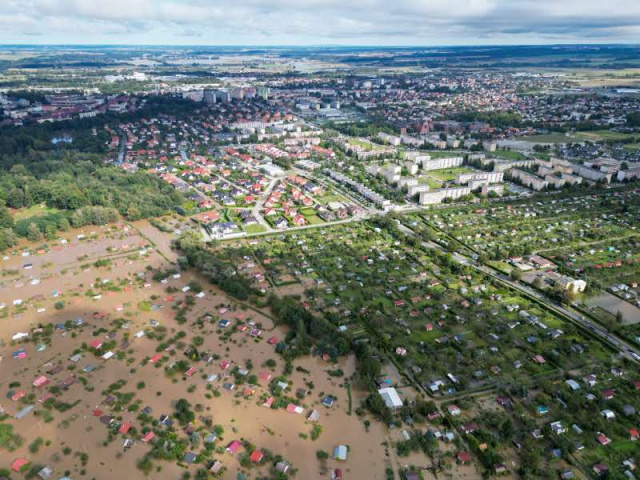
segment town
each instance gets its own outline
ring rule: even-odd
[[[634,479],[640,456],[640,70],[614,64],[623,46],[592,55],[613,65],[606,73],[588,65],[566,70],[552,63],[557,53],[541,48],[539,70],[509,63],[509,46],[471,68],[457,57],[475,58],[473,48],[450,51],[447,65],[427,51],[415,50],[416,64],[403,65],[405,50],[275,50],[259,54],[227,49],[214,54],[193,48],[99,50],[65,47],[43,54],[28,47],[1,47],[7,59],[0,67],[0,248],[0,388],[0,477],[53,479],[112,478],[344,479],[423,480],[443,478]]]

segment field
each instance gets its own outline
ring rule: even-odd
[[[373,143],[362,139],[351,137],[348,139],[348,143],[354,146],[362,148],[366,150],[381,150],[385,148],[384,146]]]
[[[631,137],[635,137],[635,135],[627,133],[615,132],[607,130],[596,130],[594,131],[575,132],[575,137],[579,139],[592,141],[613,140],[622,140]]]
[[[438,170],[434,170],[426,172],[425,174],[441,182],[450,181],[456,179],[457,175],[465,173],[469,173],[474,171],[470,169],[465,167],[457,167],[453,168]]]

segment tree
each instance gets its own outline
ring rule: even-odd
[[[126,215],[128,219],[132,221],[139,220],[142,216],[141,212],[139,208],[133,205],[132,205],[128,207]]]
[[[510,276],[513,281],[520,281],[522,278],[522,272],[519,268],[515,267],[511,269]]]
[[[9,207],[16,208],[21,208],[24,206],[24,202],[25,198],[23,190],[19,188],[13,188],[7,195],[6,202]]]
[[[59,230],[64,232],[69,230],[70,228],[70,224],[68,219],[66,218],[62,218],[58,223],[58,228]]]
[[[0,227],[5,228],[9,228],[13,227],[14,223],[13,218],[6,207],[0,207]]]
[[[27,238],[31,241],[40,241],[42,238],[42,233],[38,227],[35,223],[30,223],[28,227]]]
[[[534,278],[533,286],[537,289],[542,289],[544,286],[544,282],[540,276],[536,276],[535,280]]]

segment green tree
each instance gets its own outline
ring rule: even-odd
[[[42,233],[38,227],[35,223],[30,223],[28,227],[27,237],[29,240],[34,242],[39,241],[42,239]]]

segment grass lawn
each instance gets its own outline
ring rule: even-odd
[[[635,134],[622,133],[618,132],[614,132],[607,130],[594,130],[596,131],[575,132],[575,138],[592,141],[607,140],[619,140],[624,139],[630,137],[635,137]]]
[[[305,207],[300,210],[300,213],[304,216],[308,223],[312,225],[326,223],[321,218],[317,216],[315,211],[313,208],[309,207]]]
[[[544,135],[535,135],[521,138],[523,141],[535,143],[564,143],[571,142],[572,139],[562,134],[546,134]]]
[[[333,202],[341,202],[343,203],[348,201],[342,195],[332,194],[334,195],[329,194],[321,196],[315,198],[319,203],[323,204],[327,204]]]
[[[510,150],[497,150],[494,152],[489,152],[487,155],[491,157],[495,157],[508,160],[522,160],[526,158],[521,152]]]
[[[442,182],[439,181],[432,178],[429,178],[425,176],[421,177],[420,176],[419,183],[422,184],[427,184],[432,190],[434,189],[438,189],[442,187]]]
[[[473,172],[469,169],[464,167],[458,167],[454,168],[447,169],[430,171],[426,174],[442,182],[449,181],[455,179],[458,174]]]
[[[35,205],[25,209],[21,209],[15,212],[14,216],[14,220],[18,221],[25,218],[41,216],[54,213],[60,212],[59,209],[47,207],[44,203],[40,205]]]
[[[354,146],[358,146],[366,150],[380,150],[385,148],[384,146],[375,144],[371,142],[364,140],[352,137],[348,138],[348,143]]]
[[[258,224],[254,224],[252,225],[244,226],[243,229],[248,233],[260,233],[265,231],[265,227],[262,225]]]

